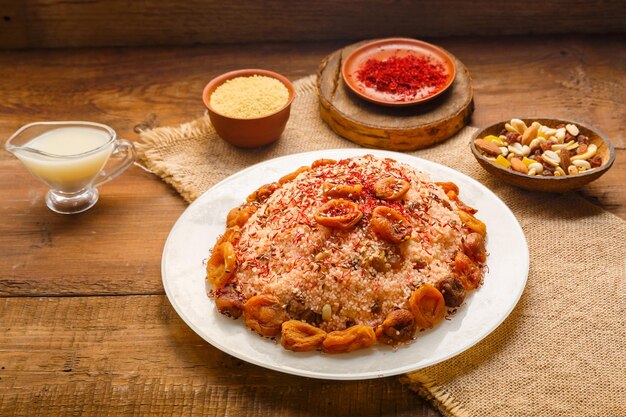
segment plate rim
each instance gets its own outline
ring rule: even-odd
[[[499,197],[484,185],[466,174],[442,164],[420,157],[403,153],[383,150],[360,148],[337,148],[339,149],[317,150],[280,156],[259,162],[234,173],[213,185],[189,205],[180,215],[170,230],[163,248],[161,266],[162,283],[169,302],[183,322],[188,326],[200,337],[212,346],[229,355],[249,363],[268,369],[293,375],[325,380],[365,380],[392,376],[419,370],[441,363],[470,349],[496,330],[506,320],[517,305],[526,287],[529,273],[530,259],[527,240],[522,227],[512,211]],[[399,155],[403,158],[415,159],[419,162],[423,161],[451,171],[467,180],[474,183],[495,198],[499,205],[509,212],[514,220],[513,226],[518,230],[521,241],[525,249],[523,262],[525,273],[518,292],[508,307],[506,314],[502,314],[489,328],[485,328],[470,344],[439,358],[435,361],[419,367],[413,367],[409,365],[374,372],[348,373],[322,373],[284,365],[280,366],[264,362],[254,357],[252,358],[234,351],[214,338],[209,340],[204,336],[202,331],[184,314],[181,307],[174,296],[166,278],[167,250],[172,241],[175,229],[181,226],[184,215],[192,209],[201,204],[204,196],[214,189],[235,178],[266,165],[272,165],[282,160],[298,157],[311,156],[311,162],[314,155],[326,152],[342,153],[342,158],[346,158],[365,155],[369,153],[391,157]],[[433,174],[412,165],[413,168],[431,175]]]
[[[372,103],[388,107],[408,107],[424,103],[434,99],[450,89],[456,78],[456,64],[452,55],[443,48],[425,41],[417,39],[402,37],[393,37],[372,40],[367,42],[353,50],[348,56],[342,59],[341,70],[342,79],[350,91],[362,99]],[[354,60],[357,55],[368,49],[393,42],[402,43],[412,46],[416,46],[428,49],[437,53],[444,62],[444,64],[451,73],[448,83],[441,89],[435,93],[418,99],[403,101],[388,100],[377,98],[357,89],[353,84],[353,82],[347,73],[347,67],[349,62]]]

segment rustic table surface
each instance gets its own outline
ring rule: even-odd
[[[101,189],[101,199],[91,211],[71,217],[54,214],[42,202],[46,191],[9,153],[0,150],[0,415],[98,415],[153,414],[314,416],[337,415],[439,416],[438,412],[393,378],[347,382],[313,380],[274,372],[237,360],[209,345],[186,326],[170,306],[161,283],[160,264],[162,249],[170,228],[187,206],[175,191],[154,176],[136,167]],[[122,137],[137,140],[136,128],[175,125],[203,115],[201,91],[208,79],[235,68],[261,67],[280,72],[293,80],[315,72],[320,59],[343,44],[332,42],[218,46],[0,51],[0,136],[3,140],[22,125],[37,120],[91,120],[111,125]],[[605,176],[578,192],[621,218],[626,216],[626,35],[590,35],[499,38],[447,38],[434,40],[464,62],[473,76],[476,109],[471,124],[477,126],[516,116],[553,116],[583,121],[599,128],[613,143],[618,152],[614,166]]]

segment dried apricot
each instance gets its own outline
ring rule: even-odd
[[[287,313],[276,297],[269,295],[257,295],[248,299],[244,306],[244,317],[246,326],[254,330],[262,336],[271,337],[278,335],[281,330],[281,326],[288,318]]]
[[[355,325],[345,330],[335,331],[328,333],[322,344],[323,351],[327,353],[344,353],[351,352],[358,349],[370,347],[376,343],[376,336],[374,331],[371,327],[363,325]]]
[[[416,325],[420,328],[425,329],[430,328],[437,324],[444,318],[446,311],[445,301],[441,292],[431,284],[423,283],[412,294],[409,300],[409,307],[414,317]]]
[[[241,232],[239,227],[235,226],[227,228],[223,235],[219,238],[216,244],[217,245],[225,242],[229,242],[234,245],[238,242],[241,236]]]
[[[464,253],[474,261],[477,262],[485,262],[486,258],[486,254],[485,239],[481,234],[473,232],[468,234],[463,240],[463,247]]]
[[[457,253],[453,262],[453,271],[461,282],[466,290],[472,290],[477,288],[480,286],[482,279],[482,271],[474,262],[474,261],[462,252],[457,252]]]
[[[319,208],[314,215],[315,220],[320,224],[324,226],[341,229],[347,229],[351,228],[357,224],[363,216],[363,214],[359,209],[358,205],[348,200],[342,199],[332,199]]]
[[[281,345],[286,349],[298,352],[310,351],[320,349],[323,342],[326,337],[326,332],[319,328],[298,320],[290,320],[282,323],[281,341]]]
[[[398,309],[389,313],[381,325],[376,330],[376,335],[379,340],[387,344],[396,344],[402,342],[407,342],[413,338],[416,328],[415,320],[412,313],[408,310],[404,309]]]
[[[233,245],[229,242],[224,242],[216,245],[213,250],[212,254],[207,263],[207,278],[217,290],[221,288],[231,279],[236,267],[236,258]]]
[[[300,174],[303,172],[310,171],[308,170],[312,169],[307,166],[302,166],[293,172],[286,175],[280,178],[278,182],[281,184],[284,184],[293,180]]]
[[[468,228],[473,231],[479,233],[482,237],[486,236],[487,231],[486,226],[483,222],[477,219],[471,214],[465,211],[459,210],[456,212],[463,224]]]
[[[320,166],[328,165],[332,165],[337,163],[337,161],[332,159],[318,159],[311,164],[311,168],[316,168]]]
[[[242,227],[248,220],[259,208],[255,205],[241,205],[243,206],[236,207],[229,211],[227,216],[226,223],[227,227],[231,227],[235,226]]]
[[[410,238],[412,231],[412,227],[408,220],[398,211],[389,207],[384,206],[380,206],[375,208],[372,214],[371,222],[372,230],[382,239],[394,243],[400,243]]]
[[[326,182],[322,184],[322,192],[327,196],[333,198],[358,198],[362,192],[363,186],[360,184],[356,184],[352,185],[348,184],[335,184]]]
[[[406,181],[402,179],[391,176],[387,176],[378,180],[374,185],[374,191],[377,197],[383,199],[392,201],[397,200],[401,198],[406,194],[410,187],[410,184]]]
[[[266,184],[260,187],[252,193],[247,197],[247,202],[256,202],[263,203],[282,185],[274,181],[274,183]]]
[[[442,188],[447,195],[451,190],[455,195],[459,196],[458,195],[459,193],[459,189],[458,187],[455,183],[451,182],[435,182],[435,184]]]

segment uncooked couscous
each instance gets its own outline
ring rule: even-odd
[[[461,306],[467,293],[481,286],[486,260],[486,226],[473,215],[476,211],[458,199],[459,189],[454,183],[433,183],[426,174],[388,158],[382,159],[367,155],[338,161],[319,160],[255,191],[244,204],[231,210],[227,217],[227,230],[216,244],[207,265],[207,278],[214,288],[210,293],[221,313],[235,317],[243,315],[247,326],[266,337],[281,336],[282,346],[293,351],[320,350],[329,353],[347,352],[379,343],[395,345],[412,341],[417,330],[433,327],[452,309]]]
[[[224,116],[243,119],[248,119],[266,116],[279,110],[288,102],[289,96],[289,92],[286,86],[280,81],[274,78],[260,75],[254,75],[247,77],[237,77],[229,80],[217,87],[210,97],[210,104],[213,109]]]

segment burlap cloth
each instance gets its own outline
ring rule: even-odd
[[[454,137],[439,145],[415,152],[417,156],[444,164],[475,178],[490,188],[509,206],[521,223],[529,244],[531,265],[526,289],[516,308],[501,326],[473,348],[440,364],[403,376],[401,381],[430,401],[446,416],[603,416],[626,416],[626,222],[571,193],[562,195],[526,192],[496,181],[489,177],[470,154],[467,144],[474,128],[467,127]],[[232,147],[216,135],[206,117],[175,128],[165,127],[143,132],[138,147],[142,164],[170,184],[188,201],[192,201],[218,181],[252,164],[282,155],[321,149],[356,147],[358,146],[335,135],[319,118],[314,76],[296,81],[297,94],[286,131],[278,142],[260,150],[246,151]]]

